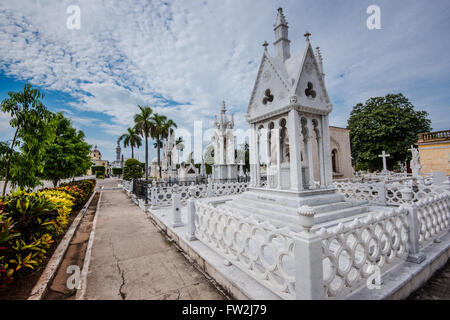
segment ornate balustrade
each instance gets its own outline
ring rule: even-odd
[[[445,193],[445,187],[439,187],[431,184],[429,185],[422,184],[410,179],[397,180],[399,181],[389,182],[363,183],[358,182],[338,181],[334,181],[334,187],[348,199],[363,200],[369,201],[369,203],[395,206],[416,202],[423,199]],[[402,196],[402,190],[405,186],[412,189],[413,193],[413,197],[411,200],[405,201]]]
[[[196,215],[195,230],[196,237],[259,282],[284,299],[295,299],[294,251],[293,233],[288,229],[278,229],[266,221],[265,223],[253,217],[243,217],[226,209],[217,208],[206,202],[196,201],[195,206]]]
[[[338,182],[334,182],[334,186],[338,192],[343,194],[347,199],[364,200],[368,201],[371,203],[384,203],[384,194],[382,189],[382,185],[375,183],[362,183],[344,182],[340,181]]]
[[[418,140],[419,143],[423,142],[438,141],[450,140],[450,130],[444,130],[446,131],[441,131],[426,133],[422,133],[418,135],[419,141]]]
[[[416,202],[429,197],[433,197],[437,195],[445,193],[444,187],[438,187],[431,185],[416,184],[412,186],[413,195],[412,202]],[[388,205],[392,205],[397,206],[403,204],[409,203],[412,201],[408,200],[406,201],[403,199],[401,190],[406,186],[402,184],[394,183],[396,184],[386,184],[385,186],[386,192],[385,190],[386,199],[385,203]]]
[[[172,203],[172,195],[175,188],[180,195],[181,204],[186,204],[186,200],[190,198],[190,189],[194,188],[194,198],[196,199],[219,196],[239,194],[247,190],[249,182],[227,182],[223,183],[213,182],[212,183],[195,185],[195,184],[179,186],[175,185],[171,186],[157,186],[156,184],[148,185],[147,193],[148,197],[148,203],[154,207],[161,207],[170,206]],[[145,196],[145,186],[142,182],[133,188],[133,183],[128,181],[123,181],[122,184],[123,188],[129,193],[136,193],[136,191],[143,191],[141,192],[137,192],[137,197],[143,199]]]
[[[419,225],[419,243],[420,247],[424,247],[430,243],[434,239],[443,233],[448,232],[450,225],[450,195],[446,193],[437,195],[418,201],[415,205],[417,208],[417,214]]]
[[[298,209],[300,219],[299,224],[306,230],[295,234],[288,228],[277,228],[260,217],[244,217],[234,210],[214,206],[205,200],[198,201],[192,200],[188,206],[188,216],[193,216],[188,221],[188,229],[192,230],[193,239],[198,239],[270,290],[284,299],[328,299],[343,298],[367,286],[376,271],[382,277],[397,265],[406,261],[421,263],[426,257],[419,251],[450,229],[450,194],[444,193],[439,195],[375,213],[371,212],[364,218],[357,218],[350,222],[326,229],[311,231],[314,219],[314,207],[304,206]],[[413,190],[404,188],[403,199],[412,199]]]
[[[331,298],[338,298],[343,297],[367,284],[367,279],[375,272],[374,268],[379,268],[381,273],[386,272],[393,265],[404,260],[408,254],[408,228],[406,218],[406,211],[403,207],[394,210],[383,212],[375,216],[370,215],[365,219],[356,219],[348,225],[340,224],[332,230],[321,229],[318,233],[322,238],[323,262],[323,282],[325,289],[325,296]]]

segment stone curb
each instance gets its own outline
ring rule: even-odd
[[[48,289],[48,286],[55,276],[68,248],[73,237],[77,229],[89,206],[97,191],[94,191],[90,198],[78,214],[72,223],[70,227],[57,247],[55,251],[52,256],[48,262],[44,271],[38,281],[33,288],[27,300],[42,300]]]
[[[93,244],[94,243],[95,231],[99,211],[103,192],[103,188],[101,192],[100,190],[100,195],[98,200],[95,214],[89,238],[88,244],[86,250],[85,256],[80,278],[80,286],[76,293],[76,300],[83,300],[86,292],[87,286],[87,280]]]

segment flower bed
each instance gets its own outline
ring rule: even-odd
[[[94,190],[96,180],[83,180],[72,182],[53,189],[46,189],[35,192],[29,192],[19,189],[4,198],[0,198],[0,288],[12,284],[14,280],[24,274],[34,273],[43,269],[57,244],[69,226],[70,218],[75,209],[81,208],[87,201]]]

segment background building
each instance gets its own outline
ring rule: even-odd
[[[419,138],[417,143],[420,157],[420,163],[422,167],[422,174],[424,175],[439,171],[445,172],[448,177],[450,174],[450,130],[436,132],[419,134]]]
[[[101,166],[105,167],[105,174],[108,175],[110,174],[109,169],[110,171],[109,165],[109,161],[107,160],[102,160],[102,156],[100,151],[98,150],[97,145],[96,145],[90,154],[92,165],[93,166],[87,171],[87,175],[92,175],[92,167],[99,166]]]

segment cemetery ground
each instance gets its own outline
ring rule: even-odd
[[[167,235],[163,234],[150,218],[130,199],[119,185],[122,181],[114,179],[97,180],[96,192],[65,253],[53,279],[41,299],[46,300],[215,300],[230,299],[211,277],[202,272]],[[428,281],[428,282],[409,296],[407,300],[449,300],[450,270],[449,262]],[[35,286],[39,281],[44,269],[37,272],[30,272],[23,275],[10,286],[0,289],[0,299],[6,300],[15,299],[27,299]],[[78,266],[81,270],[81,289],[68,289],[67,282],[68,277],[67,268],[72,265]],[[70,220],[70,225],[79,213],[75,211]]]
[[[77,299],[105,299],[109,300],[136,299],[176,299],[201,300],[210,299],[214,300],[227,298],[212,284],[212,282],[184,257],[174,243],[167,239],[146,216],[121,189],[112,189],[118,185],[119,180],[99,180],[99,186],[104,186],[95,227],[94,240],[90,260],[85,290],[77,291]]]

